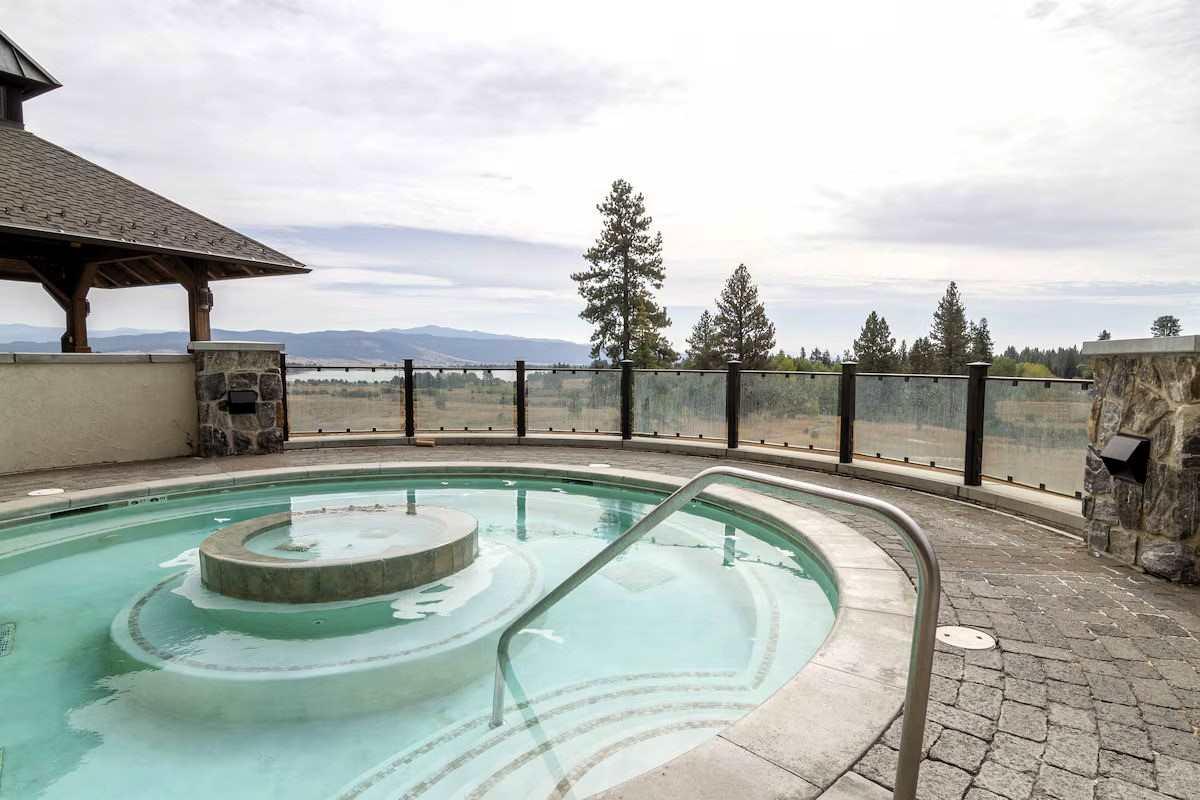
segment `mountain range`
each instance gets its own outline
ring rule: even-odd
[[[530,338],[429,325],[408,329],[387,329],[375,331],[334,330],[301,333],[267,330],[213,330],[214,340],[283,342],[290,363],[385,364],[411,358],[419,365],[507,364],[522,358],[532,365],[558,364],[585,365],[591,362],[589,346],[563,340]],[[155,353],[186,352],[189,336],[184,332],[160,332],[119,329],[90,332],[89,342],[94,352],[115,353]],[[58,352],[61,329],[5,324],[0,326],[0,352]]]

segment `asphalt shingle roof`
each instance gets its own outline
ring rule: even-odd
[[[0,231],[17,232],[55,236],[74,235],[84,239],[111,241],[116,246],[157,249],[200,258],[285,267],[285,272],[301,271],[302,263],[215,222],[22,129],[0,126]]]

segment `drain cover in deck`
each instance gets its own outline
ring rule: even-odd
[[[938,641],[954,647],[975,650],[984,650],[996,647],[996,640],[990,635],[982,631],[962,626],[939,626],[936,632],[936,637]]]

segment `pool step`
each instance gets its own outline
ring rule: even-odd
[[[507,708],[504,726],[490,728],[487,713],[445,729],[419,744],[396,755],[351,782],[337,795],[338,800],[373,800],[383,798],[438,800],[448,798],[577,797],[631,777],[699,744],[749,711],[762,697],[741,674],[680,672],[646,676],[623,676],[564,687]],[[597,785],[583,792],[591,781]]]

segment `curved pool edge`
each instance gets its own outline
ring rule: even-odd
[[[818,651],[785,685],[750,713],[700,746],[597,796],[603,798],[812,797],[829,787],[875,742],[901,710],[915,610],[915,591],[902,569],[869,538],[818,512],[742,488],[712,487],[701,496],[707,501],[766,523],[804,546],[832,576],[838,593],[834,626]],[[216,490],[353,478],[388,478],[430,474],[463,477],[494,477],[497,471],[533,478],[560,478],[669,492],[686,483],[686,479],[634,470],[483,461],[389,462],[267,469],[151,481],[0,503],[0,528],[32,522],[48,516],[116,505],[150,503]]]

